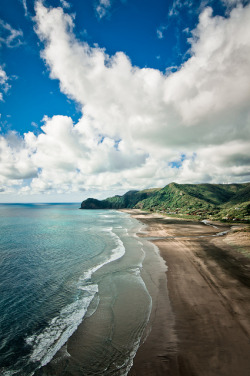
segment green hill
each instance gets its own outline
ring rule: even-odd
[[[244,184],[227,184],[229,185],[221,184],[181,184],[181,189],[191,196],[195,197],[208,202],[215,205],[219,205],[230,200],[240,191],[244,188]]]
[[[242,184],[243,186],[243,188],[236,192],[236,194],[231,198],[229,202],[225,203],[225,206],[229,204],[229,205],[236,204],[245,203],[249,201],[250,201],[250,183],[246,183],[248,184]]]
[[[201,217],[206,218],[210,216],[216,219],[227,220],[250,220],[250,183],[238,184],[182,184],[172,183],[161,189],[152,189],[140,191],[130,191],[121,196],[114,196],[101,201],[94,199],[88,199],[82,202],[81,209],[109,209],[136,208],[149,211],[159,211],[168,214]]]
[[[147,190],[139,191],[133,190],[128,192],[121,196],[117,195],[100,201],[92,198],[90,198],[82,202],[81,207],[81,209],[107,209],[107,208],[111,209],[134,208],[137,203],[145,199],[156,193],[159,189],[149,189]]]
[[[222,218],[225,218],[231,220],[233,219],[240,220],[243,218],[250,220],[250,184],[247,184],[246,186],[231,198],[231,200],[222,205],[221,208],[220,214]]]

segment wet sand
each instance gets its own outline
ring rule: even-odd
[[[167,218],[157,214],[151,214],[129,209],[128,213],[148,226],[139,235],[143,237],[149,237],[158,247],[168,267],[166,278],[161,283],[157,307],[152,323],[151,331],[146,340],[140,347],[135,357],[133,366],[128,376],[250,376],[250,259],[237,249],[237,241],[232,247],[230,239],[231,233],[223,236],[212,236],[221,232],[228,231],[229,227],[217,222],[215,227],[198,222],[181,219]],[[249,251],[250,243],[244,242]]]
[[[135,236],[135,231],[140,231],[142,225],[136,221],[130,223],[133,228],[127,232],[130,236],[121,237],[126,251],[122,257],[104,265],[95,272],[91,278],[92,284],[98,286],[98,292],[88,308],[86,315],[81,323],[65,344],[48,363],[36,371],[35,376],[74,376],[111,375],[121,376],[127,374],[132,364],[134,356],[141,341],[146,338],[148,330],[151,326],[150,321],[155,319],[155,315],[158,311],[159,298],[158,293],[160,284],[163,309],[162,312],[167,312],[167,318],[163,321],[166,328],[167,337],[162,337],[165,343],[169,342],[171,349],[176,342],[173,332],[173,318],[167,293],[166,276],[166,266],[163,260],[158,256],[158,249],[148,242]]]

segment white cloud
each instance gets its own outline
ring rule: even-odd
[[[168,29],[166,28],[168,27],[163,25],[159,27],[156,31],[156,32],[158,39],[163,39],[164,37],[164,32]]]
[[[95,8],[96,13],[99,18],[101,19],[107,15],[109,8],[110,10],[111,4],[111,0],[99,0]]]
[[[3,93],[6,93],[10,87],[10,85],[8,83],[8,79],[9,79],[6,73],[2,67],[0,65],[0,101],[4,100],[3,99]]]
[[[11,25],[4,21],[0,19],[0,48],[4,45],[5,45],[10,48],[19,47],[22,43],[23,32],[21,30],[17,30],[11,27]],[[10,78],[7,75],[3,66],[0,65],[0,101],[3,101],[3,93],[6,93],[10,88],[11,87],[9,83]],[[14,77],[13,75],[12,78]]]
[[[6,44],[9,47],[17,47],[22,44],[22,41],[23,33],[21,30],[17,30],[11,27],[11,25],[4,21],[0,19],[0,47],[2,44]]]
[[[158,39],[163,39],[163,33],[161,29],[157,29],[157,31],[156,31]]]
[[[193,5],[193,0],[174,0],[171,7],[170,7],[168,15],[171,17],[174,16],[178,16],[182,8],[191,8]]]
[[[70,117],[56,115],[50,119],[45,118],[42,133],[37,136],[31,131],[12,145],[4,137],[2,141],[2,154],[10,156],[2,159],[0,173],[3,183],[6,179],[21,180],[30,176],[32,180],[30,187],[22,187],[23,192],[70,192],[85,189],[96,190],[100,189],[113,190],[162,186],[172,181],[183,182],[215,182],[249,181],[250,119],[250,37],[250,6],[235,8],[228,18],[213,17],[210,8],[206,8],[200,16],[197,28],[192,32],[191,45],[191,58],[175,71],[164,74],[156,69],[134,67],[124,53],[118,52],[113,56],[108,56],[105,50],[78,41],[73,34],[73,19],[60,8],[47,9],[39,1],[36,6],[36,32],[44,44],[42,56],[50,70],[51,78],[59,80],[62,92],[79,103],[83,109],[83,116],[75,125]]]
[[[7,136],[0,136],[0,185],[3,186],[4,184],[11,185],[15,185],[19,181],[23,179],[27,179],[32,178],[36,175],[36,169],[32,162],[31,157],[30,151],[24,139],[19,136],[14,132],[10,132]]]
[[[33,179],[30,188],[22,188],[22,192],[28,192],[39,193],[51,191],[56,192],[78,191],[87,188],[91,188],[91,184],[98,187],[98,181],[107,186],[113,185],[108,177],[113,176],[112,180],[117,179],[117,172],[122,172],[144,164],[147,156],[143,151],[132,149],[122,141],[116,142],[108,137],[104,138],[91,129],[90,125],[87,119],[81,119],[78,123],[74,125],[71,118],[64,116],[54,116],[52,119],[44,118],[45,123],[42,127],[42,133],[37,136],[32,132],[25,134],[23,138],[14,133],[9,134],[0,138],[0,182],[21,180],[30,178]]]
[[[131,137],[135,139],[139,134],[152,142],[172,144],[178,135],[186,136],[185,144],[201,142],[201,138],[209,136],[210,142],[223,141],[223,131],[235,129],[235,119],[231,120],[232,114],[239,119],[238,129],[245,129],[244,119],[247,113],[250,96],[249,58],[250,42],[248,37],[250,14],[250,7],[233,9],[230,19],[212,17],[210,7],[202,13],[198,27],[193,33],[191,44],[192,57],[178,71],[166,76],[157,70],[147,68],[141,69],[132,66],[128,57],[120,51],[111,57],[98,47],[92,48],[85,43],[79,43],[72,34],[73,20],[59,9],[48,10],[38,3],[37,12],[37,32],[41,39],[45,41],[45,48],[42,54],[51,71],[51,77],[59,79],[62,91],[83,105],[85,114],[94,120],[95,127],[112,137]],[[196,127],[195,131],[185,128],[192,125]],[[170,134],[181,129],[174,135]],[[71,32],[66,31],[69,26]],[[218,130],[218,121],[221,125]]]
[[[240,5],[244,2],[241,0],[221,0],[222,2],[223,3],[227,6],[231,8],[236,6],[239,5]]]
[[[105,17],[110,16],[111,12],[111,8],[113,5],[115,1],[113,0],[95,0],[95,4],[94,8],[97,16],[100,20],[101,19]],[[126,0],[121,0],[119,1],[124,4],[128,1]]]
[[[64,0],[60,0],[61,4],[62,4],[63,8],[68,9],[71,7],[70,3],[68,1]]]
[[[23,7],[24,9],[25,15],[27,18],[28,14],[27,1],[26,0],[22,0]]]

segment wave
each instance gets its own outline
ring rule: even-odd
[[[111,254],[102,262],[86,271],[79,279],[77,284],[77,288],[84,291],[85,295],[84,297],[74,302],[67,306],[54,318],[50,322],[43,332],[31,336],[26,339],[26,343],[32,347],[32,352],[30,358],[31,362],[40,362],[40,367],[46,365],[67,341],[81,323],[91,303],[98,291],[98,285],[90,283],[92,274],[105,265],[122,257],[125,253],[125,248],[121,240],[112,230],[112,228],[107,228],[102,231],[110,233],[116,244],[115,248],[111,250]]]
[[[98,285],[93,284],[80,288],[86,291],[87,296],[84,297],[74,302],[62,309],[58,316],[57,316],[51,320],[47,328],[41,333],[32,335],[26,339],[26,343],[32,346],[32,352],[30,358],[31,361],[35,362],[39,362],[41,366],[46,365],[53,357],[60,348],[65,344],[68,339],[75,331],[82,321],[89,306],[98,290]]]
[[[120,259],[125,253],[125,249],[124,245],[122,241],[112,230],[112,228],[108,228],[101,230],[104,232],[109,232],[111,236],[115,239],[116,244],[116,248],[112,249],[111,254],[107,259],[95,266],[86,271],[81,278],[81,279],[86,281],[91,279],[92,274],[105,265],[113,261]]]
[[[10,370],[6,370],[5,368],[1,368],[0,371],[1,371],[1,375],[6,376],[12,376],[20,372],[20,370],[12,370],[14,369]]]

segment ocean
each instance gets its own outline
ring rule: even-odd
[[[157,291],[160,271],[164,273],[166,269],[155,245],[135,235],[143,225],[125,213],[112,210],[78,210],[80,204],[1,204],[0,209],[0,374],[4,376],[59,375],[85,376],[96,375],[127,375],[139,345],[146,337],[150,329],[150,318],[154,309],[154,301]]]

